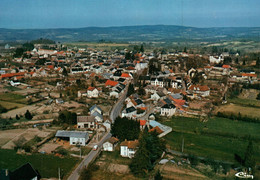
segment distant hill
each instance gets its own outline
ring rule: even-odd
[[[180,26],[170,25],[146,25],[144,26],[132,26],[110,27],[97,27],[75,28],[42,29],[8,29],[0,28],[0,42],[17,41],[28,41],[37,39],[41,38],[50,39],[61,42],[84,41],[98,41],[102,40],[107,41],[115,41],[119,42],[134,41],[182,41],[186,40],[191,41],[212,41],[229,40],[248,39],[260,41],[260,27],[242,27],[220,28],[222,27],[214,28],[200,28]]]

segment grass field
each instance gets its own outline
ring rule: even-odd
[[[259,107],[260,109],[260,100],[245,99],[241,98],[232,98],[234,99],[229,99],[228,102],[239,105],[244,106],[255,107]]]
[[[16,103],[26,104],[27,103],[27,99],[23,96],[18,94],[10,93],[0,93],[0,100],[2,101]]]
[[[239,154],[237,155],[243,156],[249,141],[245,140],[248,135],[257,140],[254,142],[255,152],[260,152],[260,137],[259,133],[260,125],[259,123],[250,123],[238,121],[233,121],[228,119],[222,118],[211,118],[206,123],[201,122],[196,118],[174,117],[169,120],[162,120],[163,124],[173,127],[173,132],[172,132],[164,137],[166,140],[168,145],[174,150],[181,151],[181,147],[183,138],[185,143],[184,152],[189,154],[193,154],[204,157],[209,157],[215,159],[234,162],[234,154]],[[258,165],[260,162],[260,154],[255,154]]]
[[[102,156],[105,157],[105,161],[109,163],[113,163],[120,164],[129,165],[131,163],[131,159],[127,158],[125,158],[120,155],[119,146],[117,146],[115,151],[111,152],[105,152],[107,151],[102,152]]]
[[[260,112],[259,107],[250,107],[242,105],[234,104],[226,104],[228,105],[219,106],[217,110],[217,112],[221,112],[232,113],[238,115],[239,111],[240,112],[242,116],[254,117],[255,118],[260,118]]]
[[[31,163],[34,168],[38,170],[42,178],[58,177],[58,167],[59,169],[60,167],[62,176],[64,176],[70,172],[77,162],[77,158],[62,158],[51,155],[36,154],[28,155],[22,155],[16,154],[16,152],[12,150],[8,150],[0,149],[0,169],[6,169],[13,170],[28,162]]]
[[[0,100],[0,105],[7,109],[8,110],[18,108],[26,106],[23,104],[11,102],[3,101]]]
[[[10,91],[14,91],[21,90],[20,88],[13,86],[6,86],[3,88],[10,90]]]

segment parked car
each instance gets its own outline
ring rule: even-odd
[[[98,145],[94,145],[93,150],[97,150],[98,149]]]

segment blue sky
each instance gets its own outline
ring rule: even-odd
[[[260,0],[1,0],[0,5],[0,28],[60,28],[71,28],[95,26],[99,26],[103,27],[112,26],[145,25],[155,25],[159,24],[172,25],[180,25],[198,27],[260,27]]]

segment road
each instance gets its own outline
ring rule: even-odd
[[[98,150],[91,150],[88,155],[84,157],[84,158],[74,171],[72,173],[69,177],[68,180],[75,180],[79,179],[81,170],[84,168],[86,168],[89,164],[90,163],[93,161],[101,150],[102,145],[105,141],[111,137],[111,133],[109,132],[107,132],[104,136],[98,144],[97,142],[98,148]]]
[[[148,120],[149,115],[152,113],[154,113],[154,108],[155,108],[153,104],[149,104],[148,107],[147,111],[145,115],[137,119],[144,120]]]
[[[98,154],[101,150],[103,143],[113,135],[109,132],[107,132],[101,140],[97,143],[98,147],[98,150],[91,150],[90,152],[87,156],[86,155],[82,161],[72,173],[69,177],[68,180],[75,180],[79,179],[81,170],[84,168],[86,168],[89,164],[90,163],[96,158]],[[118,117],[123,106],[123,104],[126,98],[128,87],[128,85],[127,84],[125,92],[122,94],[116,104],[114,105],[110,114],[110,117],[111,119],[113,123],[117,116]]]
[[[115,122],[113,121],[117,118],[115,117],[118,117],[123,106],[124,101],[125,101],[128,89],[129,84],[128,83],[125,89],[125,92],[122,94],[117,102],[114,106],[110,114],[110,118],[112,121],[113,124]]]

